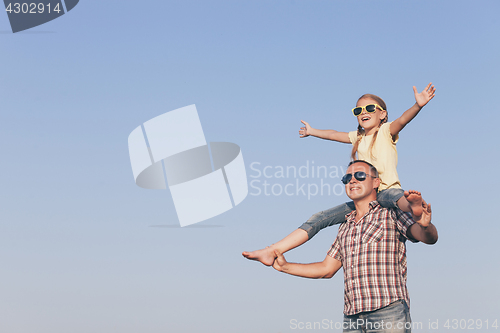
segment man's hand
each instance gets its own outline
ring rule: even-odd
[[[418,93],[417,89],[414,85],[413,88],[416,102],[421,109],[424,106],[435,96],[435,92],[436,90],[432,83],[429,83],[427,87],[420,93]]]
[[[436,243],[438,239],[438,235],[436,227],[431,223],[432,212],[430,204],[427,204],[423,199],[422,206],[423,210],[422,214],[418,220],[415,219],[415,223],[408,228],[407,233],[408,238],[416,240],[428,244],[432,244]]]
[[[432,216],[431,203],[427,204],[425,200],[422,200],[422,214],[419,220],[415,219],[415,221],[419,224],[425,229],[430,225]]]
[[[274,269],[281,272],[285,271],[288,263],[283,255],[283,254],[276,250],[275,249],[274,253],[276,257],[272,266],[273,266]]]
[[[311,133],[311,129],[310,125],[306,122],[302,120],[301,121],[304,125],[304,127],[301,127],[299,131],[299,134],[301,138],[309,136]]]

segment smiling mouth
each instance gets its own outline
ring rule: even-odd
[[[370,120],[371,118],[367,116],[363,117],[362,116],[361,120],[364,121]]]

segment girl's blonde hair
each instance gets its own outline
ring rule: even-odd
[[[372,99],[381,107],[386,111],[386,117],[381,120],[376,131],[373,136],[369,149],[371,157],[373,158],[372,150],[379,130],[382,124],[386,123],[388,121],[388,117],[387,108],[385,102],[379,97],[375,95],[371,94],[364,94],[357,100],[366,99]],[[361,125],[358,125],[357,132],[357,139],[353,147],[351,154],[351,160],[356,160],[357,158],[356,156],[359,144],[365,132]]]

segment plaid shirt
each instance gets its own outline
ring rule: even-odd
[[[355,223],[356,210],[346,216],[346,222],[340,226],[337,237],[328,253],[332,257],[342,262],[344,274],[344,313],[348,315],[377,310],[390,304],[395,301],[402,299],[410,306],[409,294],[406,286],[407,274],[406,248],[405,243],[407,238],[406,233],[408,227],[415,223],[407,214],[398,209],[389,209],[381,207],[376,200],[369,203],[369,212]]]

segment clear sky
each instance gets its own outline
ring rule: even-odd
[[[412,321],[424,324],[420,332],[438,332],[427,327],[437,320],[442,332],[447,319],[484,325],[500,320],[497,281],[500,274],[498,255],[499,152],[496,126],[500,123],[498,99],[500,88],[498,1],[333,0],[81,1],[69,14],[35,28],[12,35],[6,13],[0,16],[0,147],[1,151],[0,224],[0,331],[5,333],[176,332],[294,332],[292,322],[342,321],[343,283],[342,273],[329,280],[309,280],[285,275],[241,256],[241,251],[261,248],[281,239],[316,212],[346,201],[346,194],[266,195],[250,186],[250,194],[237,208],[189,228],[175,228],[179,224],[169,190],[144,190],[134,184],[126,140],[133,129],[158,114],[196,103],[207,141],[235,142],[241,147],[249,179],[276,185],[274,191],[287,184],[339,184],[338,177],[255,177],[265,166],[345,168],[349,159],[350,145],[298,137],[301,118],[315,127],[351,131],[358,125],[350,110],[363,93],[377,94],[387,102],[390,121],[414,104],[412,85],[421,90],[432,80],[438,90],[436,96],[400,134],[398,171],[404,189],[418,189],[432,205],[440,238],[437,245],[407,244]],[[305,245],[288,253],[287,260],[301,262],[322,261],[335,237],[337,226],[324,230]]]

